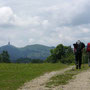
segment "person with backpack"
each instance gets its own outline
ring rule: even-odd
[[[88,55],[88,65],[90,68],[90,43],[88,43],[87,46],[86,51]]]
[[[79,69],[77,68],[81,69],[82,59],[82,53],[83,49],[85,46],[85,44],[79,40],[74,44],[73,43],[74,48],[75,58],[76,69]]]

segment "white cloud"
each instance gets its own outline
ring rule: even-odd
[[[39,0],[38,2],[34,0],[26,0],[28,1],[23,0],[15,1],[16,0],[11,1],[7,0],[8,1],[2,1],[4,5],[5,6],[0,7],[0,44],[5,44],[7,40],[7,38],[11,38],[12,43],[17,46],[23,46],[29,44],[33,44],[37,43],[54,46],[55,44],[55,46],[60,43],[62,43],[66,45],[70,45],[79,39],[85,42],[86,43],[89,41],[90,35],[89,36],[90,30],[89,31],[90,25],[90,14],[89,9],[90,7],[89,0],[77,0],[79,1],[73,0],[50,0]]]
[[[7,7],[1,7],[0,10],[0,24],[4,23],[3,24],[10,22],[11,22],[13,16],[14,16],[12,11],[11,8]]]
[[[2,27],[8,26],[21,25],[23,25],[23,21],[18,17],[17,17],[16,13],[15,15],[13,11],[10,7],[2,6],[4,7],[0,7],[0,26],[4,26]]]

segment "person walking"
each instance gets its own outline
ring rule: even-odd
[[[75,58],[76,69],[79,69],[77,68],[81,69],[82,59],[82,53],[83,49],[85,46],[85,44],[79,40],[74,44],[73,43],[74,48]]]
[[[90,68],[90,42],[89,44],[88,42],[86,51],[88,55],[88,65]]]

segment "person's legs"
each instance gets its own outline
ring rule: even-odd
[[[76,69],[78,69],[78,54],[75,54],[75,59]]]
[[[79,69],[81,69],[82,59],[82,53],[80,53],[79,56]]]
[[[90,68],[90,52],[88,52],[88,65]]]

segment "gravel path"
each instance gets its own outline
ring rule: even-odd
[[[51,89],[50,89],[46,87],[45,88],[45,83],[52,77],[56,75],[61,74],[68,70],[72,69],[72,65],[71,67],[61,70],[48,73],[44,74],[44,75],[37,78],[31,81],[24,84],[25,85],[21,87],[17,90],[53,90]],[[58,90],[60,90],[59,88]]]
[[[66,85],[59,86],[51,89],[52,90],[90,90],[90,69],[88,70],[77,75],[76,74],[76,78],[73,80],[72,80]]]

